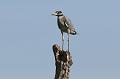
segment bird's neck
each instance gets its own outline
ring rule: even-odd
[[[63,14],[59,15],[56,16],[60,17],[64,15]]]
[[[59,20],[60,16],[57,16],[57,20]]]
[[[56,17],[58,18],[58,19],[64,16],[62,15]]]
[[[57,16],[57,22],[59,22],[59,20],[60,16]]]

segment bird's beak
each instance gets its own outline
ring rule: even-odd
[[[50,14],[56,16],[56,14],[54,13]]]
[[[50,15],[55,15],[53,14],[52,14]]]

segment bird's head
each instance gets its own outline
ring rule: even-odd
[[[56,12],[52,13],[52,15],[57,16],[62,16],[63,15],[62,11],[54,11]]]

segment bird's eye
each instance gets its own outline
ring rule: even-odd
[[[62,13],[60,10],[59,13]]]
[[[55,13],[59,14],[63,12],[60,11],[56,11]]]

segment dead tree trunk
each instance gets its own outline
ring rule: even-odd
[[[53,49],[55,60],[56,70],[55,74],[55,78],[53,79],[69,79],[70,66],[73,64],[71,54],[70,56],[70,52],[66,51],[62,51],[58,45],[56,44],[53,45]]]

